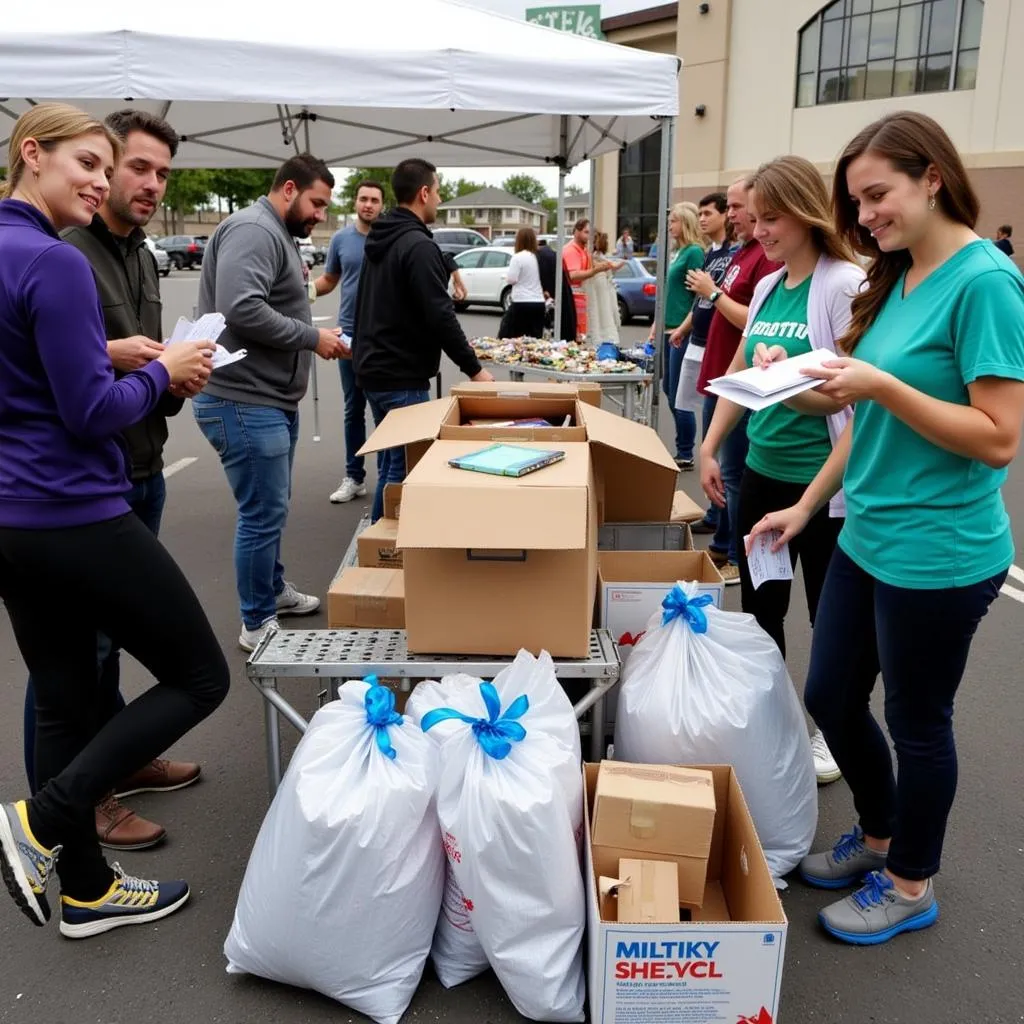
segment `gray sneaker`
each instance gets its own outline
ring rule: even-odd
[[[300,616],[312,614],[319,610],[321,601],[317,596],[300,593],[291,583],[286,581],[283,589],[276,599],[276,613],[278,617],[289,616]]]
[[[45,895],[48,882],[61,847],[57,846],[50,851],[41,846],[34,837],[28,823],[27,805],[25,801],[1,805],[0,810],[0,873],[7,888],[18,907],[33,923],[42,926],[50,919],[51,911]]]
[[[915,899],[908,898],[897,891],[891,879],[881,871],[874,871],[868,875],[863,886],[851,895],[819,912],[819,920],[826,931],[834,937],[851,944],[870,945],[883,943],[903,932],[928,928],[938,919],[939,909],[930,878],[923,894]]]
[[[843,835],[829,851],[808,855],[802,859],[799,868],[802,877],[809,885],[826,889],[837,889],[857,884],[863,877],[873,871],[882,870],[886,862],[886,854],[872,850],[866,846],[862,829],[855,825],[853,832]]]

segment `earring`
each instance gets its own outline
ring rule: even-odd
[[[928,205],[929,210],[934,211],[936,207],[936,198],[933,193],[930,197]]]

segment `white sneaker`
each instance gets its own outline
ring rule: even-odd
[[[299,593],[292,584],[286,581],[283,589],[276,599],[276,610],[278,616],[301,616],[315,613],[320,607],[321,602],[317,596]]]
[[[842,774],[828,747],[825,739],[820,729],[816,729],[811,738],[811,744],[816,776],[819,785],[825,785],[836,781],[841,778]]]
[[[253,630],[249,630],[243,623],[238,642],[240,648],[251,653],[259,646],[268,631],[280,629],[278,620],[274,617],[267,620],[260,626]]]
[[[331,494],[329,499],[331,503],[345,503],[350,501],[357,497],[366,496],[367,490],[365,483],[358,483],[347,476],[335,491]]]

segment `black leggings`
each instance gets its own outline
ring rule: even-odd
[[[17,643],[35,684],[37,723],[36,767],[38,792],[28,803],[29,821],[37,839],[46,846],[63,845],[57,868],[64,894],[83,900],[97,899],[109,886],[113,876],[102,855],[95,832],[94,806],[121,781],[168,748],[221,704],[229,685],[229,668],[199,601],[171,556],[135,515],[129,513],[112,520],[74,528],[47,530],[0,529],[0,595],[8,609]],[[96,632],[102,632],[145,666],[158,682],[97,730],[96,716],[99,682],[96,661]]]
[[[795,504],[803,495],[807,485],[774,480],[753,470],[749,466],[744,469],[740,487],[739,506],[739,537],[738,544],[742,610],[754,615],[758,623],[775,641],[784,657],[786,653],[784,621],[789,605],[792,586],[790,581],[769,580],[755,590],[751,580],[742,538],[749,534],[754,524],[770,512],[782,510]],[[801,563],[810,621],[813,627],[825,577],[844,519],[830,517],[827,505],[810,520],[804,530],[788,544],[794,569],[798,559]]]

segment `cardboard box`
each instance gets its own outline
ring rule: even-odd
[[[652,616],[660,612],[662,602],[678,581],[697,581],[699,592],[711,594],[715,607],[721,607],[724,599],[725,584],[719,571],[705,551],[601,551],[598,556],[599,572],[598,593],[599,625],[609,630],[619,647],[620,658],[626,661],[631,648],[643,635]]]
[[[404,445],[409,474],[436,441],[470,441],[481,447],[496,440],[519,444],[535,441],[564,448],[566,443],[586,443],[590,448],[600,505],[599,522],[668,522],[678,473],[674,460],[655,430],[575,399],[571,394],[507,396],[473,393],[391,410],[358,453],[364,455]],[[563,419],[570,416],[570,427],[532,428],[470,426],[471,419],[508,419],[542,416]],[[408,477],[403,495],[408,500]]]
[[[451,387],[449,393],[454,396],[466,395],[519,396],[523,395],[534,396],[569,395],[577,397],[583,402],[595,407],[600,407],[601,403],[602,389],[600,384],[592,382],[547,382],[527,381],[513,382],[509,381],[475,382],[459,382]]]
[[[328,593],[328,628],[377,629],[402,629],[405,625],[405,602],[404,575],[402,570],[366,567],[346,567],[332,583]]]
[[[630,923],[677,923],[680,919],[680,905],[676,871],[670,862],[622,858],[619,862],[618,883],[615,889],[618,922]]]
[[[675,865],[678,879],[678,899],[696,906],[702,906],[716,813],[714,782],[709,772],[672,766],[655,766],[603,761],[600,766],[594,800],[592,839],[605,861],[633,858],[669,861]]]
[[[675,522],[695,523],[704,520],[705,510],[700,506],[687,494],[681,490],[677,490],[674,495],[670,521]]]
[[[555,657],[585,657],[588,651],[596,577],[596,501],[588,448],[585,444],[565,444],[566,459],[517,480],[450,468],[448,459],[476,450],[476,443],[437,440],[406,480],[397,540],[404,553],[407,645],[412,652],[515,655],[521,647],[536,653],[546,649]]]
[[[390,483],[385,486],[383,496],[383,515],[385,519],[398,520],[400,517],[401,499],[403,484],[399,483]]]
[[[366,568],[385,568],[400,569],[403,565],[402,553],[396,546],[398,527],[398,519],[383,518],[368,526],[357,538],[357,550],[358,566]]]
[[[590,839],[592,811],[600,766],[584,765],[586,812],[585,846],[588,913],[588,987],[591,1024],[634,1024],[638,1022],[699,1022],[703,1024],[737,1024],[738,1020],[772,1024],[777,1020],[788,925],[734,771],[728,766],[703,766],[713,777],[717,810],[708,865],[708,882],[704,903],[691,920],[672,924],[628,924],[618,922],[613,898],[600,899],[597,878],[617,871],[618,860],[605,855]]]

